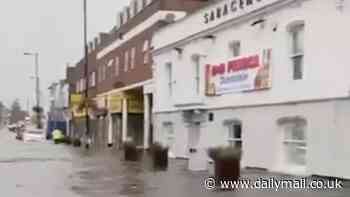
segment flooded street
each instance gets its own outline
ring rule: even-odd
[[[332,191],[319,191],[314,193],[306,192],[299,192],[293,193],[285,191],[281,192],[276,192],[272,191],[262,192],[255,190],[248,191],[227,192],[207,191],[204,186],[204,180],[209,176],[207,172],[195,173],[186,170],[186,161],[182,160],[170,160],[169,171],[155,171],[151,169],[150,164],[149,157],[143,156],[143,162],[124,162],[120,152],[110,151],[97,152],[91,151],[87,152],[83,149],[79,149],[64,145],[55,145],[51,142],[39,143],[24,143],[14,139],[14,134],[2,129],[0,133],[0,172],[1,196],[22,197],[112,197],[159,197],[168,196],[172,197],[183,196],[195,197],[198,196],[217,196],[221,197],[232,196],[272,196],[349,196],[349,184],[344,184],[345,188],[336,192]],[[255,172],[244,171],[242,177],[247,178],[272,175]]]

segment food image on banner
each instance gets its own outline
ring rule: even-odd
[[[252,91],[266,89],[271,87],[271,73],[270,75],[271,67],[270,63],[271,61],[271,49],[266,49],[260,54],[243,57],[238,58],[224,63],[220,63],[215,65],[211,64],[206,65],[206,95],[213,96],[231,93],[247,91]]]

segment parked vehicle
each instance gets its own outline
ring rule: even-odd
[[[25,130],[23,134],[23,141],[27,142],[30,141],[42,142],[45,141],[45,130],[43,129],[31,128],[29,128]]]

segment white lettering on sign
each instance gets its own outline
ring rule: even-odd
[[[226,3],[215,8],[210,11],[205,13],[204,16],[204,23],[207,24],[220,18],[225,16],[229,14],[235,14],[237,11],[244,10],[248,7],[250,7],[256,4],[263,2],[263,0],[231,0]]]

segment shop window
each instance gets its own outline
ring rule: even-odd
[[[285,158],[287,163],[293,165],[303,166],[306,165],[307,140],[306,135],[306,122],[302,120],[292,120],[283,124],[282,125],[284,133],[283,142],[283,143],[285,151]]]
[[[295,80],[299,80],[303,79],[304,75],[303,71],[304,61],[304,23],[300,22],[296,22],[288,26],[288,28],[290,41],[291,50],[291,56],[290,56],[292,64],[293,72],[293,79]]]
[[[228,131],[229,133],[228,138],[228,142],[230,146],[237,148],[241,148],[242,146],[242,126],[241,122],[237,122],[239,121],[235,122],[234,122],[228,125],[229,130]]]

